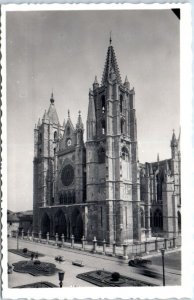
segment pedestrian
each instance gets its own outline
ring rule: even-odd
[[[34,253],[32,251],[31,253],[31,258],[32,262],[34,258]]]

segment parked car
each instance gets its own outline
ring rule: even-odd
[[[61,262],[65,261],[64,257],[59,255],[60,256],[56,256],[55,259],[56,261]]]
[[[128,265],[134,267],[142,267],[143,265],[147,265],[152,263],[151,260],[140,258],[142,257],[137,257],[137,258],[129,260]]]

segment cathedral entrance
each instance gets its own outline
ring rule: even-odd
[[[48,231],[50,234],[50,219],[47,213],[44,213],[43,218],[42,216],[41,227],[42,237],[45,238],[46,238],[46,235]]]
[[[54,230],[55,234],[58,233],[58,238],[61,239],[61,235],[64,234],[65,238],[67,234],[67,228],[66,219],[64,214],[62,210],[60,210],[55,214],[54,221]]]
[[[75,241],[80,242],[83,236],[83,222],[82,217],[80,212],[77,208],[73,211],[72,216],[72,233],[74,236],[75,237]]]

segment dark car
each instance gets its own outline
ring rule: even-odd
[[[59,255],[60,256],[56,256],[55,259],[57,261],[61,262],[65,261],[64,257]]]

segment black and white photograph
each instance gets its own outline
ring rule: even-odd
[[[124,7],[98,6],[95,10],[91,6],[77,7],[33,5],[29,7],[3,8],[4,34],[3,54],[5,75],[3,93],[5,101],[3,110],[6,159],[6,192],[3,197],[6,237],[4,248],[6,255],[4,283],[12,298],[21,298],[30,289],[31,296],[38,299],[47,292],[48,298],[69,288],[72,292],[89,289],[89,295],[93,297],[93,290],[102,293],[101,287],[114,288],[110,290],[114,299],[114,290],[120,295],[124,288],[136,288],[138,292],[160,288],[164,291],[169,288],[181,289],[183,282],[184,248],[182,252],[184,237],[184,225],[188,218],[184,213],[189,201],[184,195],[186,175],[184,162],[185,130],[181,90],[182,83],[181,68],[181,28],[185,10],[181,6],[139,7]],[[189,97],[185,97],[185,104],[189,103]]]

